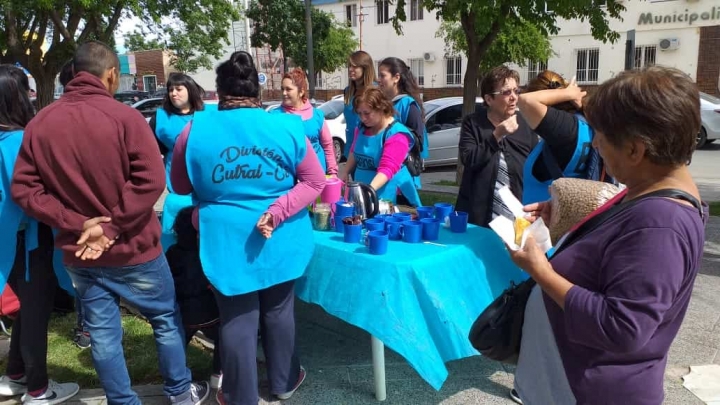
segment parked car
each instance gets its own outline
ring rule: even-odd
[[[281,103],[280,101],[272,100],[270,101],[264,101],[261,103],[262,107],[265,111],[269,112],[279,107],[280,107]]]
[[[135,102],[137,103],[132,104],[132,107],[140,111],[140,112],[145,118],[148,123],[153,116],[154,116],[157,109],[161,108],[164,98],[152,98]]]
[[[346,140],[345,129],[346,131],[346,123],[343,112],[344,110],[344,102],[340,99],[333,99],[318,106],[317,108],[322,111],[329,130],[332,135],[336,161],[340,162],[347,158],[342,154]]]
[[[124,91],[122,92],[118,92],[114,94],[114,98],[119,101],[132,106],[134,104],[142,100],[151,98],[148,92],[140,91]]]
[[[720,98],[719,98],[700,92],[701,114],[701,129],[697,139],[697,149],[701,148],[711,143],[720,138]]]
[[[458,147],[463,116],[462,112],[463,106],[463,97],[448,97],[431,100],[424,102],[426,128],[428,132],[429,150],[429,156],[425,161],[426,167],[451,165],[456,165],[458,158]],[[477,97],[475,107],[476,111],[484,108],[483,98]]]

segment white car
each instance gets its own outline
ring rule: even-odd
[[[343,156],[343,151],[346,141],[346,137],[345,133],[346,129],[346,123],[343,112],[344,112],[344,102],[341,96],[339,99],[337,96],[331,100],[324,103],[316,108],[320,109],[323,113],[327,124],[333,139],[333,147],[334,147],[336,162],[341,163]]]
[[[714,141],[720,138],[720,98],[719,98],[700,92],[701,114],[701,129],[697,139],[697,149],[701,148]]]

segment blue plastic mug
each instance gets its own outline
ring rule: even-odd
[[[355,209],[354,205],[347,203],[343,201],[335,202],[334,227],[336,232],[344,233],[342,219],[347,217],[351,217],[354,215]]]
[[[383,230],[378,230],[374,231],[370,231],[368,234],[368,248],[370,253],[374,255],[382,255],[386,253],[388,248],[389,238],[388,232]]]
[[[412,214],[403,212],[399,213],[397,213],[393,214],[393,217],[400,218],[404,220],[404,221],[408,221],[412,219]]]
[[[350,225],[346,224],[343,228],[343,240],[347,243],[360,243],[360,236],[362,236],[362,224],[354,225]]]
[[[450,215],[453,210],[453,205],[449,203],[437,203],[434,205],[435,209],[435,217],[444,221],[446,217]]]
[[[417,243],[421,242],[422,238],[422,223],[419,221],[413,220],[403,222],[402,229],[403,241],[409,243]]]
[[[384,231],[385,229],[385,223],[384,219],[378,218],[373,218],[365,221],[365,227],[369,232],[372,231]]]
[[[385,219],[386,229],[389,235],[389,240],[400,240],[402,237],[401,231],[402,223],[405,221],[401,218],[393,217],[389,217]]]
[[[422,239],[429,241],[434,241],[439,238],[439,234],[440,226],[442,221],[437,218],[424,218],[420,220],[423,226],[422,233]]]
[[[468,219],[468,213],[459,211],[455,211],[449,215],[450,223],[450,230],[455,233],[463,233],[467,231]]]
[[[434,213],[434,207],[428,206],[421,206],[416,209],[418,218],[418,220],[424,219],[425,218],[429,218],[433,217]]]

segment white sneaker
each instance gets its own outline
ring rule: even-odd
[[[37,397],[33,397],[27,393],[21,399],[23,405],[52,405],[62,403],[76,395],[80,389],[77,383],[58,383],[52,380],[48,380],[48,386],[45,392],[41,395]]]
[[[210,380],[210,388],[216,390],[220,388],[222,384],[222,374],[212,374]]]
[[[0,396],[10,397],[26,393],[27,391],[27,380],[26,376],[24,376],[18,380],[14,380],[4,374],[0,379]]]

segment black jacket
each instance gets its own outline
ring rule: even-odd
[[[460,134],[459,149],[459,155],[464,168],[455,209],[469,213],[469,222],[478,225],[487,227],[492,218],[492,203],[499,162],[499,151],[503,151],[508,167],[511,191],[518,199],[522,199],[523,181],[523,168],[528,155],[538,143],[538,139],[522,116],[518,114],[518,130],[498,143],[492,133],[495,127],[488,119],[486,110],[482,109],[464,118]]]
[[[185,244],[180,240],[166,251],[166,259],[171,270],[175,285],[176,299],[180,309],[183,325],[187,328],[199,327],[214,323],[219,320],[219,313],[214,294],[210,288],[210,284],[203,272],[196,240],[194,245]]]

